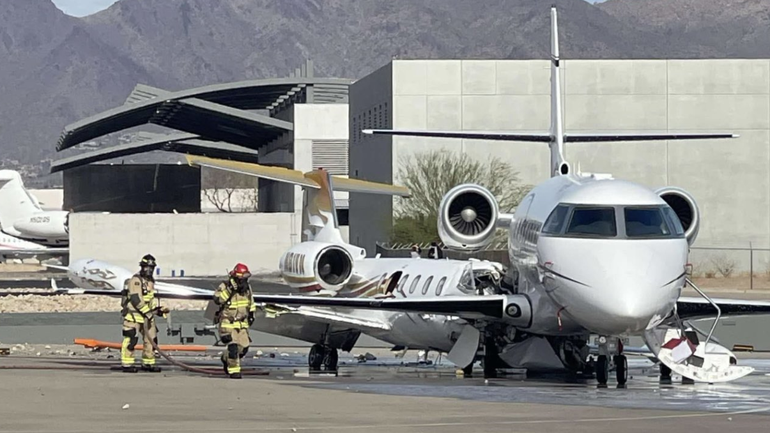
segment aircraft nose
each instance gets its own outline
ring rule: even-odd
[[[649,281],[624,281],[602,287],[593,288],[600,294],[602,300],[598,302],[594,313],[597,331],[610,335],[615,335],[621,333],[630,333],[643,331],[665,317],[672,308],[677,297],[675,288],[671,285],[661,287],[653,284]]]
[[[579,324],[591,332],[606,335],[637,333],[657,324],[673,309],[683,283],[683,273],[687,255],[687,245],[685,239],[659,240],[614,240],[600,241],[560,238],[545,240],[539,250],[555,276],[547,282],[551,297]]]

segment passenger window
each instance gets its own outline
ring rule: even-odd
[[[426,281],[422,289],[422,293],[423,295],[427,294],[429,287],[433,279],[433,276],[430,276]]]
[[[566,234],[593,237],[615,237],[617,233],[615,215],[615,209],[610,207],[604,207],[600,208],[592,207],[576,207],[573,211],[569,226]]]
[[[409,275],[407,274],[401,279],[397,288],[397,291],[401,292],[403,296],[405,294],[403,289],[409,277]]]
[[[444,284],[445,284],[447,278],[445,277],[444,277],[439,280],[439,281],[435,292],[436,296],[440,296],[442,292]]]
[[[662,209],[665,217],[668,219],[670,227],[672,227],[674,232],[677,236],[684,236],[685,231],[678,216],[672,208],[668,206],[664,206]]]
[[[569,206],[565,205],[560,205],[555,208],[547,219],[544,225],[542,232],[548,234],[556,234],[561,233],[568,216]]]
[[[416,287],[419,282],[420,278],[419,274],[412,283],[409,289],[409,293],[411,294],[415,292]]]
[[[669,237],[671,233],[667,223],[664,219],[660,208],[625,208],[624,211],[626,226],[626,236],[630,238],[645,237]]]

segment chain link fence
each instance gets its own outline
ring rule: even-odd
[[[743,291],[760,290],[770,290],[770,248],[757,248],[750,243],[743,247],[692,247],[690,253],[691,272],[693,281],[702,288]],[[508,264],[508,253],[505,243],[488,246],[482,250],[470,253],[444,249],[444,254],[447,258],[463,260],[474,258],[482,260],[488,260]],[[377,252],[382,257],[410,257],[411,244],[377,244]],[[422,250],[422,257],[426,257],[431,244],[418,244]]]

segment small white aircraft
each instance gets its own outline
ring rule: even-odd
[[[0,170],[0,227],[5,234],[41,245],[52,247],[65,247],[69,245],[68,211],[44,211],[35,197],[24,187],[22,179],[18,172],[11,170]]]

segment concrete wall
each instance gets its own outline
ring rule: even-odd
[[[350,147],[349,152],[349,177],[380,182],[392,182],[394,174],[392,141],[389,137],[379,136],[362,136],[359,130],[369,128],[389,128],[393,126],[392,79],[393,64],[389,64],[352,84],[349,90]],[[349,235],[351,243],[366,248],[369,255],[373,255],[375,242],[388,238],[392,224],[393,199],[387,196],[364,194],[350,194],[350,227]]]
[[[723,131],[739,133],[740,139],[714,141],[571,144],[566,150],[568,160],[587,172],[606,172],[656,188],[667,185],[681,186],[694,195],[704,216],[697,246],[738,246],[770,248],[770,60],[568,60],[562,63],[565,125],[567,132],[610,131],[642,132],[649,131],[696,132]],[[549,129],[549,62],[538,60],[457,60],[403,61],[397,60],[351,86],[351,116],[381,101],[392,103],[392,127],[424,129],[542,131]],[[394,166],[416,152],[437,148],[462,151],[484,160],[493,154],[513,164],[526,184],[536,184],[548,177],[548,147],[535,143],[506,143],[489,141],[382,137],[376,143],[371,137],[351,148],[351,176],[357,169],[359,177],[376,176],[379,181],[397,180],[397,170],[384,169],[381,154],[362,153],[354,159],[354,148],[388,152]],[[387,240],[387,230],[377,224],[373,214],[351,206],[351,235],[355,241],[359,229],[368,231],[362,245],[371,250],[374,240]]]
[[[251,214],[210,213],[206,214],[123,214],[73,213],[70,219],[71,242],[70,246],[71,262],[84,258],[96,258],[131,269],[136,268],[138,261],[144,254],[151,253],[156,257],[162,275],[171,275],[171,271],[175,269],[177,276],[182,268],[187,276],[221,275],[239,261],[245,263],[255,272],[276,272],[280,256],[292,245],[294,215],[285,213]]]
[[[28,191],[38,199],[43,210],[62,210],[63,202],[63,189],[32,189]]]

